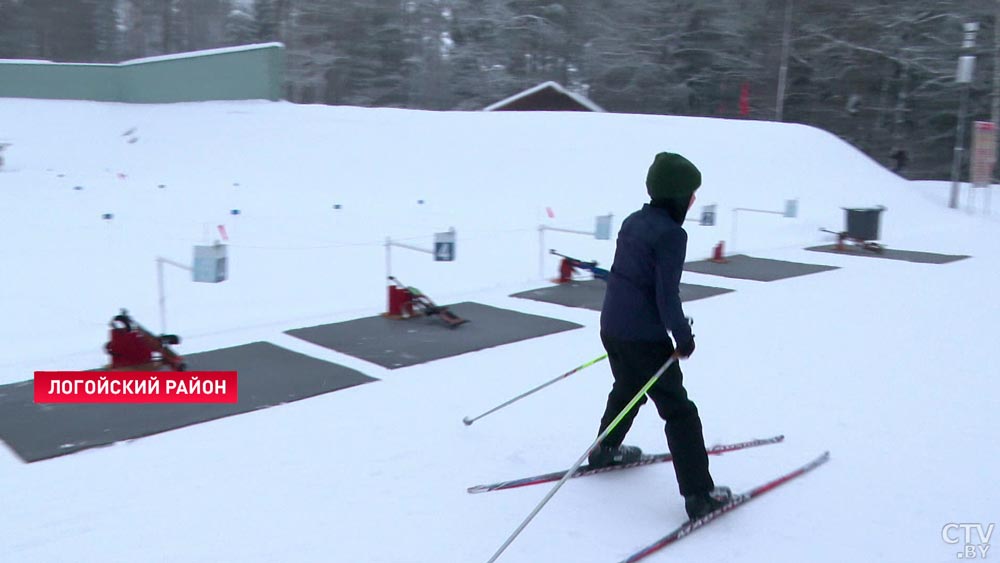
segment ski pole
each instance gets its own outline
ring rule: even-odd
[[[474,422],[515,402],[548,386],[581,370],[607,358],[607,353],[600,357],[579,366],[553,379],[534,388],[495,407],[473,418],[464,417],[463,422],[466,426],[470,426]]]
[[[591,452],[605,439],[657,381],[668,368],[677,361],[677,355],[675,354],[668,359],[637,393],[608,426],[594,441],[573,465],[519,526],[515,530],[487,562],[492,563],[496,561],[503,552],[515,539],[569,478],[574,474],[587,458]]]

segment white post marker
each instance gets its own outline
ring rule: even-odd
[[[163,272],[163,268],[164,264],[168,264],[178,268],[193,272],[193,268],[189,266],[161,257],[157,257],[156,261],[157,265],[158,291],[159,297],[158,301],[160,314],[161,326],[161,334],[167,334],[166,311],[166,300],[164,279]]]
[[[164,265],[170,265],[192,273],[192,281],[208,283],[218,283],[226,280],[228,275],[228,264],[226,246],[217,242],[210,246],[194,246],[194,265],[190,266],[162,257],[156,257],[157,268],[158,296],[162,335],[167,333],[166,318],[166,300],[164,276]]]
[[[976,58],[973,51],[979,26],[977,22],[967,22],[963,24],[964,35],[961,53],[956,71],[955,82],[962,85],[956,125],[956,131],[951,170],[951,191],[949,201],[949,207],[956,210],[959,205],[959,197],[961,181],[960,175],[965,151],[965,125],[970,86],[973,79]]]
[[[749,212],[780,215],[786,218],[793,218],[797,217],[798,209],[798,199],[790,199],[785,201],[785,207],[783,211],[776,211],[756,209],[746,208],[733,208],[733,214],[732,229],[730,243],[730,248],[733,249],[736,247],[737,228],[737,222],[738,212]]]

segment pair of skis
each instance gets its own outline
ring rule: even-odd
[[[803,466],[743,493],[734,495],[731,501],[714,511],[696,520],[689,520],[679,527],[650,544],[636,551],[621,561],[621,563],[633,563],[639,561],[688,535],[723,515],[772,490],[814,469],[829,460],[829,452],[826,452]],[[509,489],[557,481],[564,478],[566,471],[541,474],[524,478],[474,486],[467,489],[470,494]],[[633,463],[594,468],[582,466],[570,478],[576,478],[659,463],[672,461],[672,455],[668,453],[661,454],[645,454],[637,461]],[[707,449],[708,455],[717,455],[749,448],[780,443],[784,440],[783,434],[773,437],[717,446]]]

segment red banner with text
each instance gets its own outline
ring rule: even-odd
[[[117,371],[39,371],[34,374],[34,398],[36,403],[238,403],[238,373],[234,371],[133,372]]]

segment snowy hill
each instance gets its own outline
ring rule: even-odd
[[[689,261],[707,257],[720,239],[731,245],[734,207],[780,211],[789,197],[799,199],[799,217],[740,213],[734,251],[766,258],[839,266],[837,270],[767,284],[686,273],[683,281],[737,290],[684,306],[695,319],[699,350],[684,366],[687,385],[702,414],[709,444],[785,433],[787,443],[712,459],[714,478],[740,492],[830,449],[829,465],[718,521],[649,561],[950,561],[962,547],[941,540],[945,524],[996,522],[1000,497],[990,485],[1000,469],[993,436],[1000,423],[995,345],[1000,309],[991,286],[1000,270],[998,217],[946,208],[947,183],[907,183],[830,134],[804,126],[744,121],[605,114],[436,113],[250,102],[138,105],[0,99],[0,141],[11,143],[1,175],[0,384],[28,380],[36,369],[91,369],[103,364],[107,320],[122,307],[159,329],[155,258],[189,260],[192,245],[214,241],[222,224],[230,240],[231,279],[221,284],[193,284],[185,271],[167,271],[168,329],[183,336],[182,354],[262,340],[356,369],[384,381],[48,461],[24,465],[11,451],[0,452],[0,551],[3,562],[235,561],[484,562],[544,495],[546,486],[479,495],[466,495],[466,486],[568,467],[593,439],[611,379],[605,362],[467,428],[460,420],[602,354],[596,312],[509,298],[510,294],[540,286],[538,225],[591,230],[595,216],[613,213],[617,223],[646,200],[643,179],[653,154],[665,149],[685,154],[705,175],[696,206],[718,204],[716,227],[689,226]],[[287,329],[375,315],[385,308],[385,237],[423,246],[452,226],[458,234],[457,262],[435,264],[424,254],[393,251],[392,272],[445,303],[466,300],[572,321],[585,328],[392,371],[283,335]],[[504,561],[616,561],[684,520],[670,467],[656,466],[569,482],[500,559]],[[819,228],[843,229],[843,208],[883,205],[882,240],[892,248],[973,256],[938,266],[803,251],[833,239]],[[575,235],[546,233],[546,246],[610,266],[615,244]],[[649,451],[663,451],[662,425],[651,407],[644,408],[627,440]],[[555,275],[556,261],[546,256],[545,276]]]

